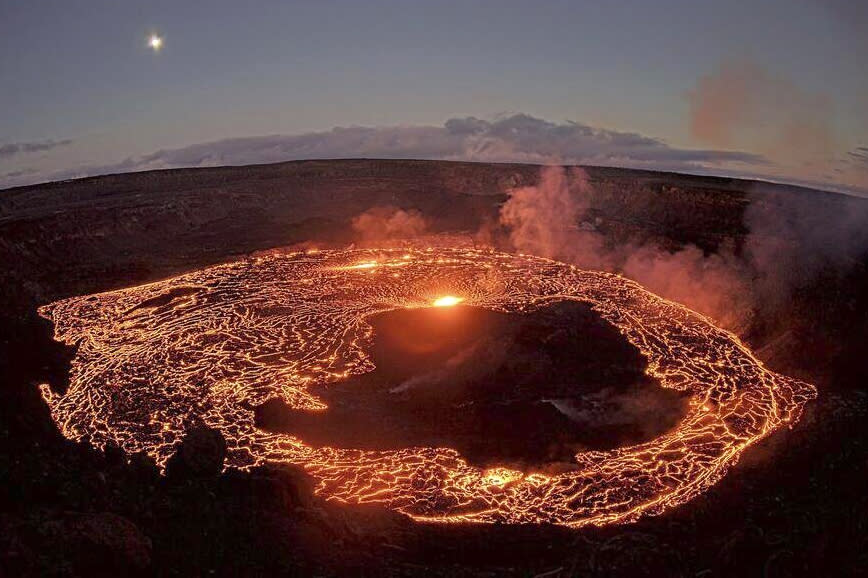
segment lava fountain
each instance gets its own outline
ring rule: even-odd
[[[463,298],[449,295],[435,299],[432,303],[432,306],[437,307],[448,307],[456,305],[460,303],[465,300]]]
[[[328,498],[354,503],[376,502],[420,520],[439,522],[551,523],[575,527],[629,522],[691,500],[722,478],[746,448],[783,425],[794,423],[817,390],[811,385],[771,372],[734,336],[693,311],[651,293],[619,275],[583,270],[543,258],[469,249],[430,249],[426,250],[328,251],[259,257],[208,268],[155,283],[55,302],[39,309],[55,326],[55,339],[77,347],[67,391],[61,396],[42,384],[41,391],[65,437],[88,440],[100,447],[111,441],[130,453],[146,451],[163,467],[190,425],[203,423],[222,432],[228,443],[227,467],[244,469],[271,461],[301,465],[317,481],[316,492]],[[675,428],[645,443],[575,455],[575,468],[555,475],[500,467],[482,469],[469,464],[456,450],[444,447],[412,447],[382,451],[313,446],[291,435],[256,428],[253,407],[278,397],[294,410],[325,411],[325,404],[310,388],[373,370],[367,351],[373,337],[368,317],[395,309],[463,304],[504,312],[530,311],[563,299],[585,302],[614,327],[648,359],[646,372],[663,386],[690,394],[690,411]]]

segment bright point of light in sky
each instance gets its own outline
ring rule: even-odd
[[[149,47],[153,49],[155,52],[160,50],[163,44],[163,38],[154,33],[149,36],[148,43]]]

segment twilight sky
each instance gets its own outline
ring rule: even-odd
[[[302,158],[380,157],[583,163],[756,177],[868,193],[868,3],[833,0],[704,1],[680,0],[588,2],[528,1],[234,1],[0,0],[0,188],[93,174],[171,167],[269,162]],[[147,46],[151,32],[165,38],[159,53]]]

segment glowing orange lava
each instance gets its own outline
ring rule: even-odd
[[[451,296],[444,296],[434,300],[431,304],[435,307],[448,307],[456,305],[465,300],[459,297]]]
[[[315,478],[320,495],[349,502],[377,502],[421,520],[447,522],[555,523],[574,527],[627,522],[691,500],[720,479],[746,448],[779,427],[797,420],[805,403],[816,395],[814,387],[767,370],[736,337],[678,304],[663,299],[618,275],[582,270],[546,259],[469,249],[432,249],[407,251],[325,251],[265,256],[204,269],[163,281],[122,290],[62,300],[40,308],[40,313],[54,321],[56,339],[77,346],[67,392],[60,396],[44,384],[40,389],[65,437],[89,440],[100,447],[111,440],[131,453],[145,450],[163,466],[191,424],[201,422],[224,433],[228,446],[227,466],[242,469],[271,461],[301,465]],[[309,387],[370,371],[373,366],[367,354],[372,338],[369,316],[404,307],[426,307],[459,294],[466,304],[501,311],[529,311],[560,299],[587,302],[647,357],[647,372],[663,386],[691,394],[690,411],[674,429],[646,443],[609,450],[579,453],[573,470],[552,475],[501,468],[480,469],[469,464],[454,449],[422,447],[377,451],[312,446],[291,435],[261,431],[255,425],[253,407],[278,396],[292,408],[314,411],[326,409]]]

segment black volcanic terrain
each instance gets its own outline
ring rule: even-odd
[[[425,161],[342,160],[338,161],[303,161],[260,166],[170,170],[114,175],[9,189],[0,193],[0,262],[12,265],[0,271],[6,292],[0,298],[42,302],[63,296],[92,292],[159,278],[255,251],[306,242],[344,244],[356,241],[350,219],[373,207],[390,206],[416,209],[427,219],[429,232],[473,232],[495,223],[509,189],[537,183],[540,167],[532,165],[457,163]],[[635,237],[664,239],[669,244],[691,242],[711,251],[725,238],[744,234],[742,219],[748,183],[736,180],[600,168],[588,168],[595,196],[600,200],[593,214],[614,241]],[[807,191],[798,189],[792,194],[805,195]]]
[[[648,440],[673,427],[683,414],[683,397],[672,390],[665,390],[644,375],[644,361],[637,349],[581,302],[561,302],[532,313],[501,313],[463,306],[402,310],[381,314],[372,319],[374,342],[370,352],[376,367],[372,372],[311,390],[330,406],[323,412],[294,411],[278,398],[257,408],[257,426],[293,434],[313,445],[365,449],[397,449],[414,446],[455,448],[470,462],[482,466],[508,465],[538,470],[569,466],[576,453],[589,449],[606,449]]]
[[[868,249],[855,240],[864,229],[865,201],[822,191],[732,179],[588,167],[590,197],[581,230],[593,229],[608,246],[656,246],[664,256],[691,244],[704,265],[742,267],[753,243],[762,242],[766,268],[748,269],[745,278],[772,291],[756,301],[739,334],[773,370],[817,383],[819,394],[800,421],[751,448],[719,484],[685,505],[628,525],[571,531],[543,526],[423,525],[376,507],[345,506],[316,497],[304,473],[282,465],[220,473],[225,445],[215,432],[194,428],[175,457],[169,476],[161,476],[150,458],[64,439],[35,387],[45,382],[62,391],[72,352],[51,339],[51,325],[36,315],[36,307],[54,300],[148,282],[275,247],[342,246],[359,241],[351,225],[356,215],[384,205],[419,212],[428,232],[509,247],[497,217],[510,189],[538,183],[540,166],[422,161],[336,160],[114,175],[0,190],[0,576],[320,575],[433,576],[863,576],[868,563],[868,443],[868,367],[863,360],[868,337]],[[393,434],[433,444],[448,422],[447,442],[481,462],[508,460],[535,463],[560,460],[573,446],[598,447],[648,436],[677,419],[680,400],[643,378],[641,359],[588,310],[571,305],[563,310],[504,316],[467,309],[395,313],[374,319],[376,371],[319,389],[331,408],[318,417],[287,412],[278,405],[259,408],[260,424],[316,439],[379,447]],[[470,331],[425,331],[428,314],[471,318]],[[470,347],[489,351],[488,364],[466,373],[460,353]],[[419,336],[440,343],[430,351],[406,352]],[[529,338],[551,338],[553,350],[527,348]],[[454,359],[448,380],[429,368]],[[543,389],[526,390],[545,371]],[[521,420],[546,421],[525,432]],[[781,227],[762,227],[784,214]],[[476,412],[495,399],[506,403]],[[491,388],[505,374],[505,388]]]

